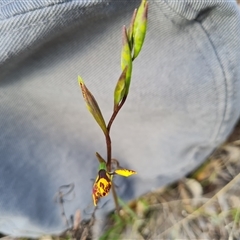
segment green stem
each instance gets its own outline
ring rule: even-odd
[[[112,184],[112,192],[114,201],[117,214],[119,214],[119,210],[120,210],[119,206],[118,199],[116,191],[115,186],[116,185]]]

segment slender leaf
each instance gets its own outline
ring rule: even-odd
[[[99,170],[102,169],[106,170],[106,162],[101,156],[98,152],[96,152],[96,156],[100,164],[99,166]]]
[[[132,69],[132,61],[131,50],[129,46],[127,32],[125,25],[123,28],[123,37],[122,35],[123,43],[121,55],[121,67],[123,71],[126,67],[127,65],[126,80],[126,90],[124,95],[126,96],[128,93],[130,85]]]
[[[126,91],[126,74],[128,67],[129,66],[126,66],[121,75],[119,79],[115,88],[114,95],[114,110],[116,109],[119,103],[120,103],[124,96]]]
[[[103,131],[105,135],[108,134],[107,127],[99,107],[97,103],[97,102],[94,97],[88,89],[84,83],[82,78],[79,75],[78,77],[78,82],[82,92],[84,100],[85,100],[87,108]]]
[[[135,9],[133,13],[133,14],[130,25],[127,32],[128,39],[129,45],[131,52],[132,52],[134,42],[133,44],[133,34],[134,22],[136,17],[137,11],[137,9]]]
[[[142,0],[142,1],[139,8],[138,9],[134,23],[133,32],[134,51],[133,59],[135,59],[138,55],[140,52],[145,38],[147,27],[147,19],[148,7],[148,3],[146,0]]]

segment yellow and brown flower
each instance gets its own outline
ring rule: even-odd
[[[94,205],[96,206],[98,202],[99,198],[106,196],[109,194],[112,184],[112,176],[105,170],[104,169],[100,169],[98,173],[98,175],[93,186],[93,190],[92,194]]]

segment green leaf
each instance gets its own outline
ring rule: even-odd
[[[79,75],[78,77],[78,82],[82,92],[84,100],[85,100],[87,108],[103,131],[105,135],[108,134],[107,127],[99,107],[97,103],[97,102],[94,97],[88,89],[84,83],[82,78]]]
[[[128,39],[126,27],[124,25],[123,30],[123,34],[122,38],[123,43],[121,55],[121,67],[123,72],[127,65],[126,80],[126,90],[124,95],[126,96],[128,93],[130,85],[132,69],[132,63],[131,48],[130,50]]]
[[[132,53],[133,45],[133,32],[134,22],[136,17],[137,11],[137,9],[135,9],[133,13],[133,14],[129,28],[127,32],[129,45],[131,51]]]
[[[134,51],[133,59],[135,59],[138,55],[140,52],[145,38],[147,27],[147,19],[148,7],[148,3],[146,0],[142,0],[142,1],[139,8],[138,9],[134,23],[133,32]]]
[[[120,77],[115,88],[114,95],[114,110],[116,109],[118,105],[122,100],[125,94],[126,90],[126,74],[128,67],[129,66],[126,66],[121,75],[120,76]]]
[[[106,167],[106,162],[101,156],[98,152],[96,152],[96,156],[100,164],[99,166],[99,170],[102,169],[107,170]]]

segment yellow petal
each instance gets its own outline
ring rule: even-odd
[[[96,185],[94,185],[93,188],[92,196],[93,200],[94,206],[96,206],[100,197],[99,195],[101,195],[99,193]]]
[[[118,169],[114,171],[116,172],[115,173],[122,176],[127,177],[128,177],[134,174],[137,174],[137,172],[132,170],[126,169]]]

